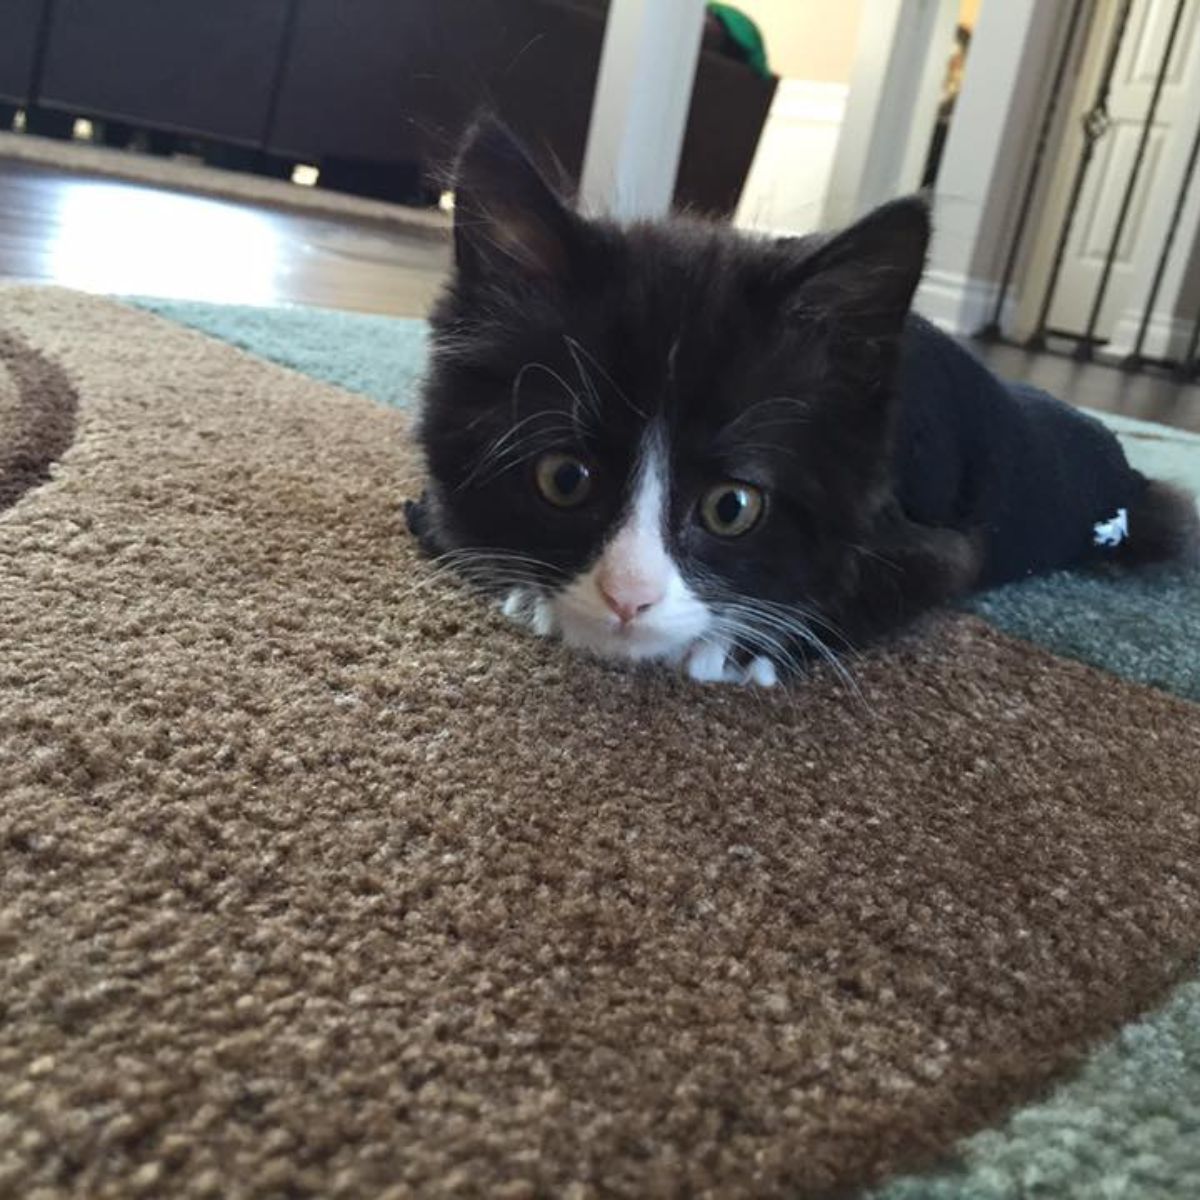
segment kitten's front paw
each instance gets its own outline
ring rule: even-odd
[[[750,684],[765,687],[774,686],[778,681],[777,670],[766,657],[756,657],[744,666],[740,666],[731,658],[731,647],[721,643],[705,641],[696,643],[687,654],[684,661],[684,669],[689,678],[702,683],[727,683]]]
[[[729,661],[727,647],[721,644],[709,642],[701,642],[694,645],[684,660],[684,669],[689,678],[699,683],[736,682],[738,677],[735,670]]]
[[[752,659],[744,669],[744,682],[763,687],[774,687],[778,682],[778,674],[775,665],[767,658],[759,656]]]
[[[544,637],[551,635],[554,631],[553,615],[549,605],[543,598],[526,588],[514,588],[505,596],[500,606],[504,615],[514,622],[530,630],[537,636]]]

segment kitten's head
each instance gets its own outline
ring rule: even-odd
[[[622,227],[580,218],[557,197],[505,131],[490,121],[473,130],[461,155],[456,186],[454,275],[432,318],[432,355],[419,429],[431,479],[421,518],[427,540],[474,579],[507,595],[509,610],[572,644],[618,658],[695,658],[718,676],[736,656],[786,659],[799,624],[820,637],[851,586],[863,533],[887,498],[891,384],[903,322],[923,265],[928,236],[927,208],[918,200],[893,202],[834,238],[750,239],[721,227],[679,220]]]

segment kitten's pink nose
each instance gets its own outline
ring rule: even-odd
[[[597,582],[598,589],[605,603],[623,624],[629,624],[638,616],[652,608],[664,598],[662,585],[654,581],[641,579],[617,581],[602,572]]]

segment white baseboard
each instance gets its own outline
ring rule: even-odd
[[[976,333],[991,321],[999,288],[995,281],[975,279],[956,273],[931,268],[927,270],[915,298],[913,309],[944,331],[961,336],[968,336]],[[1005,302],[1001,316],[1002,326],[1007,326],[1015,311],[1016,298],[1010,293]]]
[[[1167,312],[1151,312],[1141,351],[1143,358],[1182,361],[1189,348],[1193,330],[1193,323]],[[1133,352],[1143,314],[1127,311],[1119,318],[1108,344],[1099,352],[1103,358],[1123,359]]]

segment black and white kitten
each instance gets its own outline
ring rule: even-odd
[[[915,198],[890,203],[835,237],[753,240],[719,226],[681,220],[621,226],[583,219],[561,202],[502,126],[485,121],[465,141],[456,175],[455,273],[432,316],[432,353],[418,429],[430,479],[422,500],[408,506],[409,524],[427,549],[500,597],[508,613],[540,633],[610,658],[668,661],[698,680],[770,683],[805,659],[854,647],[969,589],[1104,558],[1133,563],[1182,556],[1197,545],[1197,516],[1191,499],[1130,469],[1116,440],[1101,424],[1040,392],[1003,384],[952,340],[908,312],[925,260],[930,228],[926,205]]]

